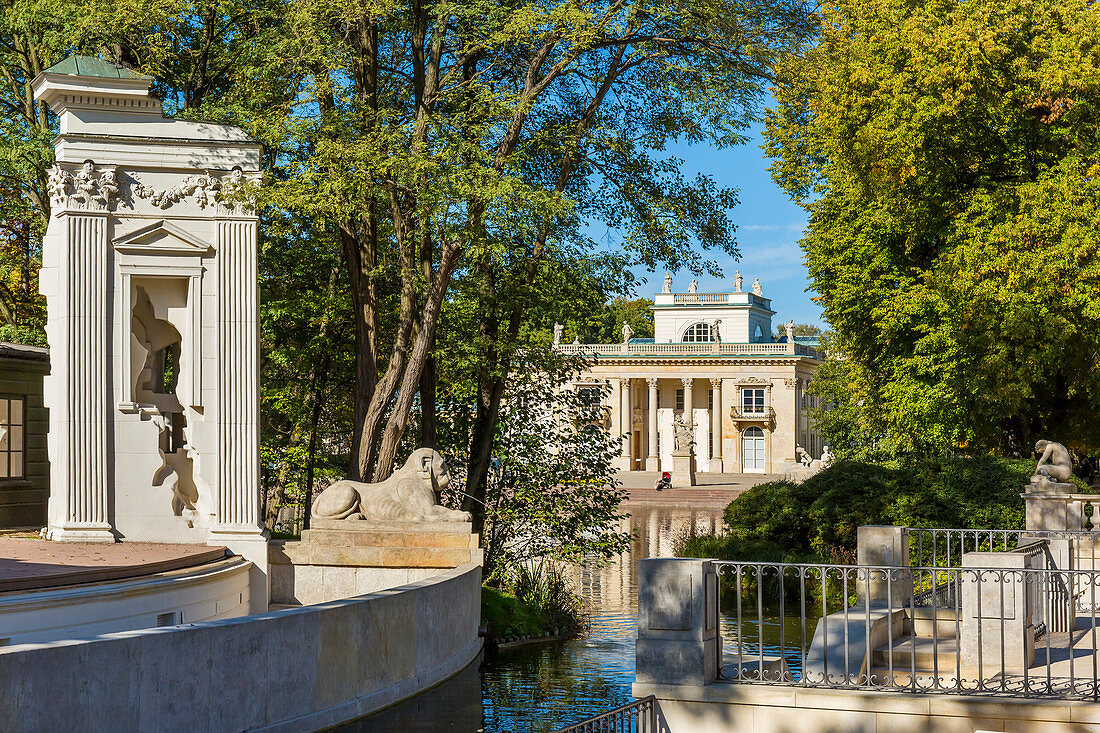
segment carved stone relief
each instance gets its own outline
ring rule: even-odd
[[[179,184],[164,190],[159,190],[144,184],[133,174],[125,174],[127,201],[132,207],[136,199],[145,200],[161,210],[191,198],[203,209],[217,205],[219,213],[234,215],[253,215],[255,210],[255,188],[261,176],[254,173],[246,174],[236,168],[226,176],[219,177],[211,171],[183,178]],[[55,211],[78,209],[101,211],[109,211],[119,195],[118,173],[115,166],[98,168],[93,161],[86,161],[76,173],[69,172],[57,162],[48,171],[47,188],[51,203]]]
[[[118,183],[115,167],[105,167],[99,172],[92,161],[86,161],[75,175],[67,171],[59,164],[55,163],[48,172],[47,187],[51,204],[55,211],[63,209],[79,209],[101,211],[107,211],[118,194]]]

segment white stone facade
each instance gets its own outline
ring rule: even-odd
[[[259,178],[260,149],[237,128],[163,118],[160,102],[149,94],[151,79],[92,58],[73,57],[40,74],[34,84],[35,97],[59,114],[60,133],[55,142],[57,162],[48,175],[52,212],[44,242],[40,289],[47,300],[51,371],[45,383],[45,402],[50,411],[51,489],[48,532],[54,540],[184,542],[223,545],[253,561],[260,579],[266,579],[266,543],[259,517],[257,216],[248,202],[251,183]],[[252,589],[253,608],[266,611],[267,586]]]
[[[619,470],[672,471],[673,417],[682,414],[693,424],[697,472],[780,474],[796,462],[796,445],[802,445],[814,458],[820,456],[822,445],[806,413],[814,403],[805,391],[823,356],[813,345],[772,340],[771,301],[753,293],[667,293],[656,294],[654,306],[655,339],[633,339],[623,344],[560,344],[559,351],[595,356],[595,364],[574,384],[574,388],[611,386],[603,399],[607,430],[623,437],[623,453],[619,460]]]

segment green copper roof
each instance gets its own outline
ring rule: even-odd
[[[133,79],[152,78],[133,71],[124,67],[99,58],[79,55],[72,55],[45,70],[44,73],[64,74],[88,77]]]

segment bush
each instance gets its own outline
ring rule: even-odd
[[[985,456],[925,459],[905,466],[847,461],[836,463],[798,485],[784,480],[760,484],[743,493],[727,507],[724,517],[730,533],[722,537],[706,536],[686,538],[681,549],[688,555],[771,562],[784,561],[853,562],[859,525],[884,524],[920,527],[1022,529],[1024,525],[1024,501],[1019,497],[1034,469],[1034,461]]]
[[[498,640],[519,637],[542,636],[549,632],[573,632],[583,627],[579,599],[560,570],[548,564],[528,566],[521,565],[504,576],[499,589],[486,586],[482,587],[482,618],[491,638]]]

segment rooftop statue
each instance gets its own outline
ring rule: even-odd
[[[404,465],[389,478],[379,483],[364,483],[348,480],[338,481],[324,490],[312,504],[312,517],[319,519],[393,521],[429,521],[468,522],[473,517],[467,512],[449,509],[438,504],[438,493],[449,485],[451,478],[444,458],[434,449],[420,448],[413,452]]]
[[[624,345],[629,343],[630,339],[634,333],[632,329],[626,321],[624,321],[622,327],[621,331],[622,335],[622,342]]]
[[[742,292],[743,278],[741,274],[738,269],[735,274],[735,292],[740,293]]]
[[[715,319],[711,324],[711,331],[714,343],[719,343],[721,340],[720,329],[721,319]]]
[[[555,322],[553,329],[553,343],[555,346],[560,344],[562,335],[564,330],[564,326],[562,324]]]
[[[760,283],[759,278],[755,278],[752,287],[752,291],[754,295],[761,296],[763,295],[762,287]]]
[[[1036,465],[1036,469],[1030,480],[1031,484],[1048,483],[1062,483],[1071,482],[1073,475],[1073,465],[1068,450],[1060,443],[1040,439],[1035,445],[1035,452],[1042,454]]]
[[[672,283],[672,277],[670,272],[666,272],[661,292],[664,293],[671,293]]]
[[[688,287],[687,292],[693,294],[697,292],[698,287],[698,283],[696,279],[692,279]]]
[[[786,332],[787,338],[787,343],[793,343],[794,339],[794,324],[793,320],[789,320],[786,324],[784,324]]]

